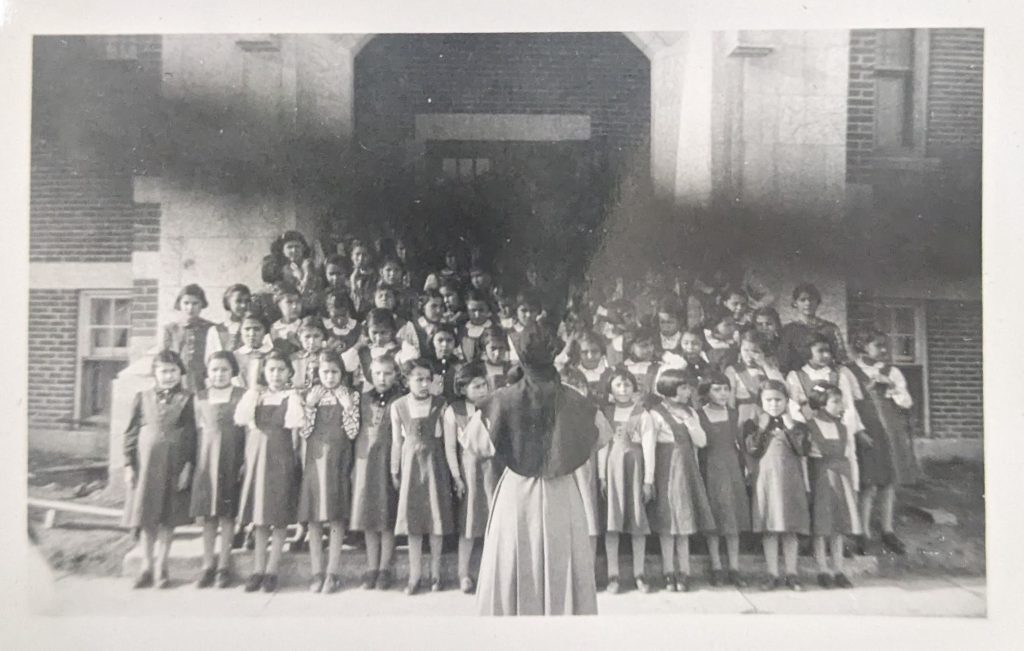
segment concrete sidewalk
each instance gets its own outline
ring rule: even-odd
[[[40,614],[62,616],[147,616],[205,617],[214,616],[249,617],[435,615],[444,616],[475,615],[475,599],[454,589],[408,597],[397,588],[384,592],[366,591],[350,585],[335,595],[309,594],[300,583],[288,582],[277,594],[245,593],[241,588],[200,590],[180,579],[170,590],[131,590],[130,579],[69,575],[61,578],[37,577],[40,581],[53,581]],[[822,590],[813,585],[813,576],[804,576],[806,591],[800,594],[784,590],[764,594],[757,589],[711,588],[701,584],[695,592],[685,594],[661,592],[646,595],[635,591],[614,595],[601,592],[598,596],[599,612],[604,615],[651,614],[757,614],[762,613],[803,614],[984,617],[986,613],[986,584],[984,578],[939,578],[863,579],[851,590]]]

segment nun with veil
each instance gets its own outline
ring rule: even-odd
[[[573,472],[589,460],[593,451],[606,444],[612,437],[612,429],[600,411],[577,391],[562,384],[553,363],[558,341],[550,332],[532,323],[523,331],[520,346],[521,379],[487,397],[466,428],[467,448],[481,457],[495,456],[507,467],[495,488],[482,554],[477,591],[478,609],[484,615],[562,615],[597,614],[594,562],[583,499]]]

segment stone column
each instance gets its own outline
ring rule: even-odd
[[[683,33],[633,33],[626,35],[651,59],[651,172],[655,190],[661,196],[671,198],[675,204],[706,208],[711,204],[712,184],[712,33],[707,31],[694,31]]]

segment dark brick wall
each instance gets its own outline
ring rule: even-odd
[[[983,436],[982,331],[982,307],[979,301],[929,300],[926,305],[929,382],[932,436],[936,438],[979,438]]]
[[[579,33],[575,34],[509,34],[381,35],[369,42],[356,59],[355,84],[357,133],[360,139],[389,142],[412,139],[414,131],[413,116],[418,113],[585,113],[591,116],[592,133],[595,138],[607,138],[611,147],[624,150],[644,146],[649,137],[650,111],[650,69],[648,59],[620,33]]]
[[[982,144],[983,31],[979,29],[939,29],[931,31],[929,66],[928,108],[929,116],[927,139],[929,154],[939,156],[959,150],[980,151]]]
[[[77,354],[78,292],[74,290],[30,290],[29,302],[28,395],[28,412],[30,425],[46,427],[68,428],[74,412],[75,369]]]
[[[848,107],[847,156],[847,180],[852,181],[865,181],[871,169],[870,157],[874,147],[874,126],[875,84],[873,74],[876,57],[876,30],[862,30],[851,30]]]
[[[80,164],[70,161],[61,147],[44,140],[36,140],[32,149],[30,206],[30,262],[129,262],[131,256],[135,207],[132,203],[131,177],[120,172],[105,170],[93,164]]]

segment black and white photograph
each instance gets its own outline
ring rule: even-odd
[[[941,22],[782,28],[619,30],[344,30],[328,24],[272,31],[64,31],[32,34],[26,204],[27,310],[24,377],[25,447],[4,468],[25,468],[28,580],[35,613],[56,620],[89,617],[336,618],[395,617],[380,632],[417,617],[544,616],[691,616],[798,615],[985,620],[989,615],[983,332],[982,171],[988,28]]]

